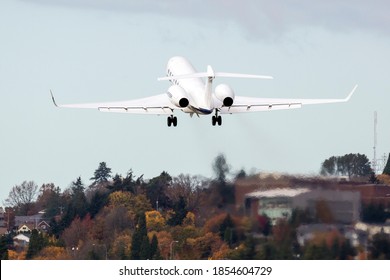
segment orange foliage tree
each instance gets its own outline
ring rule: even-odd
[[[71,259],[68,253],[65,248],[61,247],[51,246],[49,246],[44,248],[33,258],[36,260],[66,260]]]

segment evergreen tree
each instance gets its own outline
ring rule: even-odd
[[[117,174],[113,177],[113,181],[112,185],[108,186],[107,188],[111,191],[113,192],[118,191],[123,191],[123,179],[121,175]]]
[[[157,177],[153,178],[145,185],[143,187],[146,193],[146,195],[149,200],[152,204],[153,206],[158,200],[158,203],[159,207],[163,209],[166,208],[170,208],[172,204],[169,198],[166,194],[166,190],[170,185],[172,181],[172,177],[166,172],[164,171]]]
[[[376,172],[371,172],[369,179],[369,182],[373,184],[379,184],[380,182],[377,177],[375,173]]]
[[[139,255],[141,260],[147,260],[151,258],[151,247],[148,236],[146,236],[148,235],[144,236],[142,242]]]
[[[64,209],[64,213],[58,225],[59,234],[61,232],[71,224],[75,217],[79,216],[82,220],[88,212],[88,207],[89,209],[88,203],[84,191],[85,190],[84,185],[80,177],[79,177],[71,184],[70,188],[71,192],[65,205]]]
[[[381,259],[390,260],[390,237],[388,234],[384,233],[378,233],[373,236],[371,247],[371,258],[374,259]]]
[[[141,213],[136,216],[138,216],[136,228],[132,237],[131,250],[130,254],[130,258],[134,260],[138,260],[141,259],[141,254],[143,258],[145,253],[146,252],[140,252],[147,250],[147,247],[145,243],[144,245],[145,237],[148,238],[147,235],[146,220],[145,213]]]
[[[223,240],[230,246],[237,242],[237,234],[234,223],[229,213],[225,218],[221,224],[219,228],[219,234],[222,240]]]
[[[179,200],[174,206],[174,214],[167,222],[168,225],[172,226],[181,225],[188,212],[186,209],[186,204],[185,200],[181,195],[179,199]]]
[[[107,204],[108,200],[109,193],[107,191],[103,191],[97,190],[92,195],[91,201],[89,207],[89,212],[92,218]]]
[[[367,223],[384,223],[388,217],[390,219],[390,215],[387,213],[383,204],[378,204],[370,203],[370,204],[362,206],[362,220]]]
[[[3,260],[8,260],[8,244],[6,235],[4,235],[0,237],[0,259]]]
[[[156,235],[154,233],[151,241],[150,250],[151,259],[160,260],[162,259],[160,251],[158,245],[158,240]]]
[[[234,194],[234,186],[226,180],[230,172],[230,168],[224,155],[220,153],[215,159],[212,167],[216,176],[216,178],[212,183],[210,188],[213,193],[212,196],[216,199],[216,203],[219,208],[226,206],[226,204],[233,204],[235,199]]]
[[[248,260],[252,260],[255,259],[256,251],[256,244],[255,240],[252,235],[249,235],[246,239],[244,243],[246,250],[245,248],[245,253],[242,259]]]
[[[390,154],[389,152],[388,160],[386,165],[383,171],[383,174],[388,175],[390,175]]]
[[[48,242],[46,238],[44,237],[42,233],[40,233],[35,229],[33,229],[31,235],[29,244],[28,249],[26,255],[26,259],[31,259],[39,253],[43,248],[47,246]]]
[[[108,179],[111,178],[111,168],[108,168],[105,162],[101,162],[100,161],[99,166],[96,170],[95,169],[94,176],[89,179],[94,181],[93,182],[92,185],[96,185],[101,183],[108,182]]]
[[[347,155],[337,157],[333,156],[324,161],[322,164],[320,173],[323,175],[345,175],[351,177],[355,176],[357,177],[368,176],[371,174],[372,170],[369,160],[366,155],[362,154],[352,154],[345,154]]]

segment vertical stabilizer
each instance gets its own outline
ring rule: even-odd
[[[211,66],[209,64],[207,67],[207,77],[205,89],[205,103],[208,108],[212,108],[212,83],[215,77],[215,73]]]

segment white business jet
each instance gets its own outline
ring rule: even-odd
[[[213,82],[216,77],[249,78],[266,79],[272,79],[271,76],[254,75],[220,72],[215,72],[209,65],[206,72],[197,72],[191,64],[186,58],[177,56],[170,59],[167,65],[167,76],[162,78],[158,78],[159,81],[168,80],[172,83],[166,93],[145,98],[126,101],[102,103],[76,104],[58,105],[55,100],[53,94],[51,94],[54,105],[58,107],[73,108],[93,108],[105,112],[116,112],[142,114],[169,115],[167,119],[168,126],[177,126],[177,117],[173,115],[175,111],[181,111],[185,113],[189,113],[191,117],[194,115],[209,115],[214,114],[211,121],[213,126],[222,124],[222,119],[220,114],[228,114],[300,108],[302,105],[347,102],[351,97],[357,87],[357,84],[345,99],[293,99],[261,98],[236,96],[231,87],[225,84],[218,84],[213,91]],[[202,78],[206,78],[204,82]]]

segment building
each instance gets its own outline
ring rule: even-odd
[[[326,234],[332,232],[336,232],[348,240],[352,246],[356,247],[361,244],[360,236],[357,231],[353,226],[349,226],[338,224],[308,224],[306,225],[301,225],[297,228],[296,232],[297,236],[297,240],[300,246],[304,246],[313,239],[316,235],[321,234]]]
[[[284,188],[282,189],[277,189],[261,191],[257,191],[249,193],[245,196],[245,213],[251,217],[266,216],[270,218],[273,225],[279,218],[290,218],[293,209],[307,209],[312,217],[318,217],[322,214],[318,211],[326,211],[327,216],[332,223],[351,224],[360,220],[360,193],[352,191],[326,190],[311,190],[307,188]]]
[[[24,224],[35,225],[33,228],[37,228],[38,224],[45,219],[43,217],[44,212],[42,211],[34,215],[26,216],[15,216],[15,227],[17,227],[18,228]]]
[[[294,198],[300,195],[311,191],[304,188],[298,189],[284,188],[282,189],[277,189],[261,191],[257,191],[249,193],[245,196],[245,205],[246,213],[253,217],[260,216],[266,216],[271,219],[271,224],[276,224],[276,221],[281,218],[289,218],[294,208]]]
[[[295,208],[308,209],[313,217],[318,217],[321,206],[322,210],[329,211],[329,217],[331,223],[350,224],[356,223],[360,220],[361,202],[361,197],[359,192],[355,191],[327,190],[319,189],[310,191],[296,197],[293,204]]]

